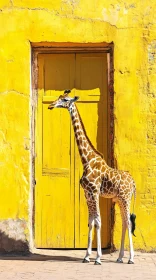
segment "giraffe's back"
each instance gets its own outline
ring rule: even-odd
[[[107,198],[117,198],[115,199],[124,198],[130,198],[133,193],[134,189],[134,181],[131,175],[127,171],[117,170],[112,168],[108,168],[105,172],[103,178],[100,190],[100,195]]]

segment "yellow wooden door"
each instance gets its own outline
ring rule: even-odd
[[[67,110],[61,109],[48,110],[48,105],[68,88],[72,89],[72,95],[79,95],[80,99],[77,105],[85,125],[87,133],[93,144],[100,151],[105,154],[105,158],[107,158],[107,69],[106,54],[40,54],[38,60],[39,71],[38,84],[38,104],[36,112],[36,151],[35,174],[36,181],[35,194],[35,245],[39,248],[86,248],[87,244],[88,226],[88,213],[83,191],[79,184],[79,180],[82,174],[82,166],[74,138],[74,134],[69,114]],[[110,201],[103,199],[100,203],[102,220],[102,247],[107,247],[110,239],[109,224]],[[95,237],[92,247],[96,247]]]

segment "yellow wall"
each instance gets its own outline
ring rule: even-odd
[[[14,238],[29,239],[30,231],[29,225],[30,195],[30,128],[31,108],[30,104],[31,88],[31,47],[30,42],[109,42],[114,41],[114,78],[115,100],[114,106],[115,120],[115,158],[119,169],[129,170],[137,183],[137,200],[136,204],[137,224],[135,243],[135,248],[149,250],[156,249],[156,225],[155,221],[156,211],[156,132],[156,91],[155,82],[156,68],[155,64],[156,60],[155,52],[156,48],[156,29],[155,0],[149,2],[140,0],[127,1],[117,0],[108,1],[104,0],[32,0],[0,0],[0,7],[0,125],[0,218],[0,231],[4,230],[4,223],[13,222],[15,228],[21,228],[17,236],[14,230],[6,226],[5,233]],[[121,226],[119,213],[117,208],[116,213],[116,222],[114,238],[115,244],[118,248],[120,242]],[[19,222],[21,227],[17,226]]]

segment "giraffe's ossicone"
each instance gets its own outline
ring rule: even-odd
[[[79,97],[69,97],[70,90],[66,90],[58,99],[49,105],[48,109],[59,108],[65,108],[69,111],[71,118],[74,130],[76,140],[79,152],[83,166],[83,174],[80,180],[80,183],[84,191],[88,208],[89,218],[89,223],[88,246],[85,258],[84,258],[83,262],[88,262],[91,260],[89,258],[91,253],[92,247],[92,230],[95,225],[97,232],[97,257],[94,264],[101,264],[100,258],[102,253],[101,252],[101,219],[99,205],[99,196],[107,198],[111,198],[115,202],[117,202],[120,208],[122,220],[122,231],[121,246],[117,262],[122,263],[123,261],[122,259],[124,255],[124,241],[125,237],[126,229],[128,229],[130,248],[130,257],[128,263],[133,263],[134,253],[131,232],[134,234],[135,224],[135,215],[133,214],[130,215],[130,205],[133,193],[136,198],[136,189],[134,180],[128,172],[115,169],[109,167],[103,157],[94,147],[88,137],[81,118],[76,105],[75,104]]]

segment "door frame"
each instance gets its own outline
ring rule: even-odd
[[[30,238],[30,242],[29,246],[31,251],[34,251],[35,248],[34,243],[35,213],[35,158],[35,112],[37,107],[38,99],[38,55],[52,53],[56,54],[75,53],[107,53],[108,85],[108,105],[108,133],[107,137],[108,141],[108,165],[113,168],[114,166],[114,44],[112,43],[52,43],[44,42],[42,43],[31,43],[31,98],[30,104],[31,116],[30,132],[31,138],[31,153],[30,157],[31,162],[30,171],[30,180],[31,184],[30,189],[29,212]],[[110,248],[113,249],[114,247],[113,237],[114,225],[114,211],[115,213],[114,203],[111,203],[110,231]]]

